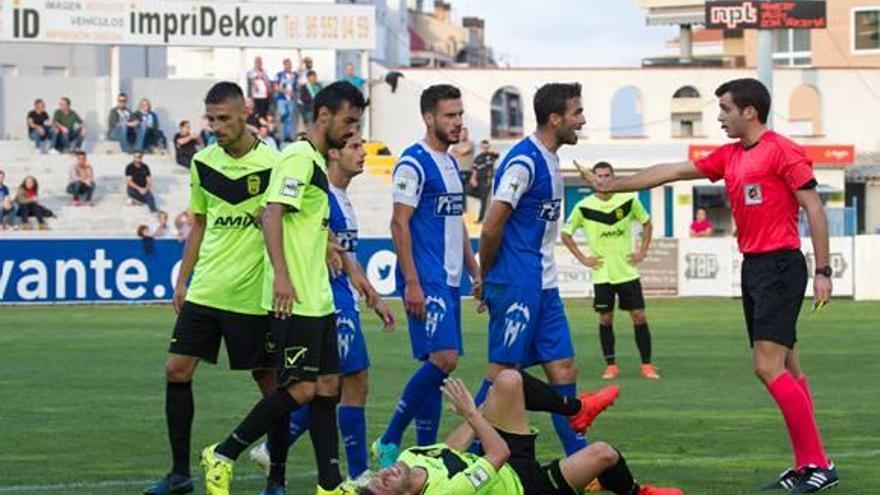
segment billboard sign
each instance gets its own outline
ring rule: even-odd
[[[741,29],[823,29],[827,27],[826,2],[810,0],[802,1],[763,1],[747,0],[745,1],[707,1],[705,7],[706,28],[711,29],[736,30]]]

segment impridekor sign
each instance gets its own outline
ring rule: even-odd
[[[0,22],[0,40],[11,41],[133,45],[343,49],[373,49],[375,44],[375,15],[373,5],[357,5],[280,3],[255,3],[179,0],[100,0],[0,0],[2,15]]]

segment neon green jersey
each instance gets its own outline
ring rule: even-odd
[[[455,451],[444,444],[435,445],[416,447],[403,451],[398,459],[411,468],[421,468],[427,472],[427,481],[420,495],[523,495],[524,491],[517,475],[507,463],[498,471],[484,458],[471,453]]]
[[[326,261],[329,230],[329,185],[324,157],[308,140],[301,140],[286,147],[272,173],[268,189],[263,199],[263,204],[276,203],[288,207],[282,218],[282,240],[287,268],[299,301],[293,305],[292,313],[304,316],[318,317],[332,314],[335,310]],[[274,270],[266,252],[262,299],[263,309],[269,310],[273,309],[274,289]]]
[[[263,233],[253,222],[260,210],[262,197],[269,183],[271,171],[280,154],[257,139],[254,146],[245,156],[237,159],[232,157],[216,144],[206,147],[194,156],[190,168],[191,177],[190,208],[193,213],[206,216],[206,227],[186,299],[191,302],[223,310],[247,314],[266,314],[261,305],[264,247]]]
[[[629,256],[633,253],[632,224],[634,220],[644,225],[651,218],[634,193],[614,194],[607,202],[594,194],[583,199],[575,205],[562,231],[573,236],[580,229],[584,230],[591,255],[603,257],[603,266],[592,269],[592,279],[594,284],[610,283],[619,284],[640,278],[638,269],[629,262]]]

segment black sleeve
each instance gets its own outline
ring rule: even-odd
[[[816,180],[817,179],[812,179],[797,189],[800,190],[808,190],[817,188],[818,184]]]

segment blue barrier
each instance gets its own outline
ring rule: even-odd
[[[170,300],[178,273],[183,244],[175,240],[155,240],[151,254],[147,253],[141,240],[137,239],[3,239],[0,245],[0,304],[35,303],[154,302]],[[396,256],[390,239],[360,239],[358,247],[358,256],[371,282],[383,296],[398,296],[395,278]],[[465,275],[462,286],[462,294],[469,294],[470,288],[469,278]]]

